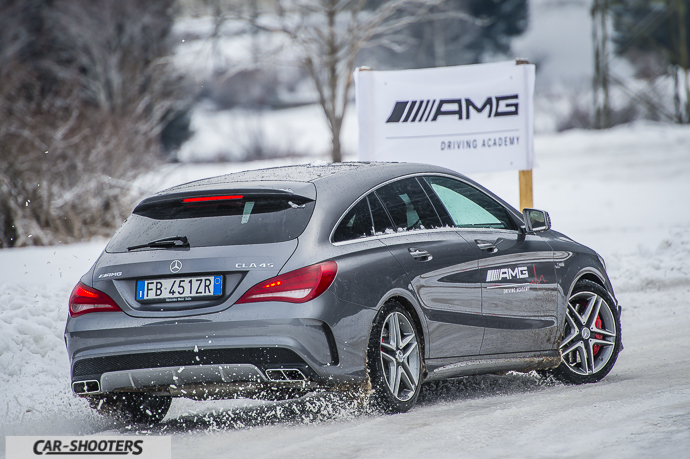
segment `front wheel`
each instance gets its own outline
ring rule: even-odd
[[[373,407],[387,413],[398,413],[408,411],[415,403],[420,391],[422,368],[422,356],[418,331],[410,314],[401,304],[395,301],[390,301],[378,312],[371,334],[368,351],[368,369],[373,391],[371,402]]]
[[[604,378],[612,369],[617,359],[621,344],[621,327],[617,309],[611,295],[601,286],[591,281],[581,280],[575,286],[567,305],[565,326],[560,348],[563,362],[553,372],[554,376],[565,382],[579,384],[596,382]]]

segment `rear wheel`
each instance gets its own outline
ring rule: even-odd
[[[415,403],[420,391],[422,368],[422,358],[418,331],[410,314],[396,301],[389,301],[378,313],[371,334],[368,352],[368,369],[373,391],[370,401],[373,407],[387,413],[396,413],[408,411]]]
[[[617,309],[611,295],[601,286],[591,281],[581,280],[575,286],[568,302],[566,313],[566,321],[560,348],[562,355],[562,363],[553,372],[554,376],[563,381],[578,384],[596,382],[605,377],[612,369],[617,359],[621,343],[621,327]]]

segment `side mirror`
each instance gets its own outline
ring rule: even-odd
[[[551,223],[549,215],[546,211],[526,208],[523,211],[523,217],[525,224],[525,229],[527,233],[532,233],[546,231],[551,228]]]

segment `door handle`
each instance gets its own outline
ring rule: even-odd
[[[417,261],[424,262],[429,261],[433,259],[433,256],[427,251],[423,249],[415,248],[408,248],[408,250],[411,256]]]
[[[490,253],[494,253],[498,251],[497,245],[497,241],[494,242],[476,239],[475,242],[479,249],[486,252]]]

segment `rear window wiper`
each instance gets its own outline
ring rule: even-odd
[[[152,241],[145,244],[131,246],[127,248],[128,251],[135,250],[143,248],[170,248],[185,247],[189,247],[190,245],[186,236],[173,236]]]

